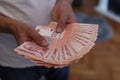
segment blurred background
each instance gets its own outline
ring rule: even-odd
[[[92,50],[86,55],[81,59],[79,63],[71,65],[70,70],[70,80],[120,80],[120,51],[119,53],[120,47],[120,5],[120,0],[74,0],[73,5],[74,12],[78,22],[83,23],[92,23],[99,24],[99,33],[98,38],[96,42],[96,44]]]

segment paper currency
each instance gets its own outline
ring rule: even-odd
[[[52,22],[47,26],[49,27],[41,26],[37,26],[35,30],[37,30],[40,35],[44,36],[49,43],[49,46],[47,47],[41,47],[37,45],[33,42],[25,42],[16,48],[15,47],[15,51],[19,54],[31,57],[33,57],[38,61],[40,62],[39,65],[42,66],[50,67],[61,68],[68,65],[72,64],[77,61],[78,61],[78,59],[82,58],[85,54],[89,52],[95,44],[96,43],[94,43],[97,38],[98,26],[97,24],[90,24],[72,23],[67,25],[65,29],[62,33],[56,33],[55,31],[57,24],[56,22]]]

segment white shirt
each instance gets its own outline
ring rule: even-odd
[[[1,13],[9,17],[13,18],[17,20],[25,23],[31,26],[36,27],[38,25],[48,25],[50,23],[51,19],[51,11],[54,6],[54,5],[56,1],[57,0],[0,0],[0,13]],[[28,59],[26,59],[18,54],[14,52],[14,48],[18,46],[17,45],[15,38],[14,39],[13,35],[0,33],[0,65],[5,66],[19,68],[35,66],[35,63],[30,62]]]

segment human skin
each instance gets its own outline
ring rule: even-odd
[[[73,1],[74,0],[57,0],[57,1],[52,11],[52,17],[53,21],[54,21],[58,22],[57,29],[56,27],[56,32],[58,32],[58,33],[63,31],[66,25],[67,24],[76,22],[76,19],[73,12],[71,4]]]
[[[31,40],[35,42],[37,42],[35,43],[41,46],[47,46],[48,44],[46,40],[45,42],[45,39],[36,32],[38,31],[36,31],[31,27],[28,25],[24,23],[22,23],[18,21],[8,17],[1,15],[0,16],[0,32],[3,33],[8,33],[14,35],[18,44],[19,45],[26,41]]]
[[[60,33],[61,32],[65,29],[66,25],[67,24],[76,22],[76,19],[73,12],[71,4],[73,0],[57,0],[57,1],[52,11],[52,20],[57,22],[58,24],[57,25],[56,32]],[[32,61],[37,63],[39,66],[39,60],[38,60],[31,56],[23,55],[28,58]]]
[[[32,28],[28,25],[26,24],[13,19],[2,15],[0,15],[0,32],[13,34],[15,37],[19,46],[21,44],[24,42],[29,40],[33,40],[34,42],[40,46],[47,46],[48,44],[46,40],[45,42],[45,39],[41,36]],[[57,28],[56,31],[58,32],[62,32],[65,27],[65,25],[69,23],[76,22],[72,9],[71,4],[73,0],[57,0],[55,5],[52,11],[52,18],[53,20],[58,22]]]
[[[18,21],[14,19],[7,17],[3,15],[0,15],[0,33],[8,33],[14,35],[14,37],[15,37],[18,44],[19,45],[26,41],[30,40],[34,41],[37,45],[44,47],[48,46],[49,45],[45,39],[36,32],[38,31],[36,31],[29,25],[26,24]],[[55,5],[51,13],[52,14],[51,17],[52,15],[52,20],[58,22],[57,29],[56,27],[56,32],[60,33],[61,32],[62,32],[66,25],[66,24],[71,23],[77,22],[76,21],[71,5],[71,4],[73,0],[57,0]]]

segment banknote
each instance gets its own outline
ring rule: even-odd
[[[52,22],[47,26],[37,26],[35,29],[38,33],[44,37],[49,43],[49,46],[47,47],[41,47],[36,44],[34,43],[36,42],[25,42],[16,48],[15,49],[15,50],[18,54],[30,57],[34,57],[37,61],[38,62],[39,60],[39,65],[42,66],[50,67],[61,68],[68,65],[75,63],[77,61],[90,51],[95,44],[95,42],[97,38],[98,29],[98,25],[96,24],[92,24],[74,23],[68,24],[62,33],[56,33],[55,29],[56,29],[57,24],[56,22]]]

